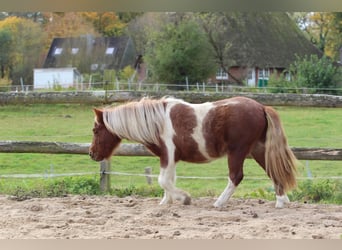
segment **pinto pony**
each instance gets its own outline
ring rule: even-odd
[[[215,207],[222,207],[232,195],[235,189],[243,179],[243,162],[248,155],[252,156],[263,169],[274,183],[276,195],[276,208],[282,208],[289,200],[285,193],[296,186],[296,158],[287,143],[286,137],[278,115],[274,109],[263,105],[251,99],[243,97],[238,97],[199,104],[191,104],[179,99],[166,97],[159,99],[144,98],[136,102],[131,102],[120,106],[94,110],[95,114],[95,124],[93,130],[93,140],[88,153],[94,161],[101,161],[110,157],[123,138],[143,144],[154,154],[160,158],[160,173],[158,179],[159,184],[164,190],[164,196],[160,204],[166,204],[171,203],[175,200],[179,200],[185,204],[190,204],[191,200],[189,194],[175,187],[176,172],[175,165],[179,160],[196,163],[205,163],[223,156],[228,156],[229,177],[227,186],[214,204]]]

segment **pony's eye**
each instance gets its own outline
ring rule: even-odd
[[[95,135],[98,134],[98,130],[94,128],[93,131],[93,132]]]

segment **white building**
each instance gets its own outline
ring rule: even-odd
[[[34,89],[51,89],[57,87],[66,88],[73,87],[77,88],[80,83],[81,85],[82,79],[81,75],[79,72],[76,68],[70,67],[68,68],[44,68],[34,69]]]

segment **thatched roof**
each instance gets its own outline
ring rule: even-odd
[[[84,36],[80,37],[60,38],[54,38],[43,66],[45,68],[74,67],[78,68],[82,73],[86,72],[95,71],[106,69],[113,69],[118,70],[128,65],[133,65],[135,60],[136,54],[132,41],[129,37],[124,36],[120,37],[101,37]]]
[[[232,45],[228,52],[230,57],[235,60],[236,66],[251,66],[263,68],[267,67],[286,68],[296,59],[295,54],[300,56],[314,54],[322,57],[322,52],[317,49],[304,35],[286,13],[280,12],[256,12],[236,13],[233,15],[226,14],[228,21],[228,29],[230,34],[228,38]]]

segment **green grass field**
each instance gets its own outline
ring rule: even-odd
[[[0,140],[80,142],[90,142],[92,137],[93,115],[91,105],[48,105],[36,104],[34,105],[12,105],[0,107]],[[11,174],[46,174],[46,178],[34,179],[0,178],[0,193],[12,194],[22,190],[46,189],[46,185],[52,185],[56,188],[55,182],[68,187],[78,184],[79,188],[73,192],[90,192],[85,185],[92,183],[98,183],[99,175],[99,164],[90,160],[87,155],[20,154],[8,154],[0,153],[0,175]],[[315,147],[342,148],[342,110],[333,108],[310,108],[276,107],[285,128],[290,146],[299,147]],[[208,164],[191,164],[182,162],[178,164],[177,171],[178,178],[177,186],[189,192],[193,196],[214,196],[219,195],[226,185],[227,167],[227,160],[223,158]],[[133,175],[143,173],[146,166],[152,167],[153,174],[159,174],[159,162],[157,157],[112,157],[112,171],[134,174],[130,176],[115,175],[111,176],[113,190],[118,194],[146,193],[150,195],[160,196],[161,192],[155,178],[152,186],[148,186],[144,177]],[[274,196],[272,184],[263,171],[253,160],[246,160],[244,169],[245,178],[233,196],[238,197],[256,197],[270,199]],[[299,178],[307,177],[309,172],[315,178],[342,176],[342,163],[337,161],[302,161],[299,170]],[[83,177],[70,177],[48,178],[49,173],[79,173],[88,172],[94,173]],[[330,182],[337,192],[341,185],[341,180],[318,180],[318,182]],[[180,178],[183,177],[201,177],[201,179]],[[301,185],[307,185],[306,181],[300,180]],[[204,179],[210,176],[214,179]],[[83,181],[86,179],[91,182]]]

